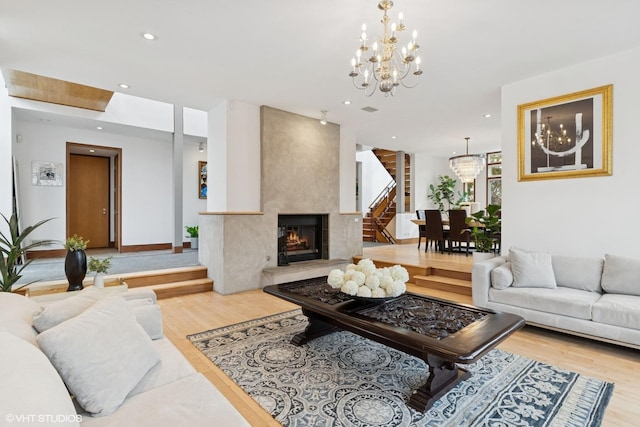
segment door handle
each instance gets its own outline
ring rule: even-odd
[[[102,210],[103,215],[106,215],[107,214],[107,210],[108,209],[104,208]]]

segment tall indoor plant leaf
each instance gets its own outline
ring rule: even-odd
[[[22,277],[21,272],[33,261],[31,260],[22,263],[23,256],[29,251],[40,246],[44,246],[56,243],[54,240],[42,240],[30,243],[25,245],[27,236],[39,227],[53,218],[43,220],[33,225],[25,227],[21,232],[19,228],[17,215],[14,212],[8,220],[5,215],[0,214],[8,226],[8,235],[0,231],[0,291],[7,292],[14,291],[13,287],[18,280]],[[26,286],[26,284],[18,288]]]

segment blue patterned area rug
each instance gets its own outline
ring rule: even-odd
[[[471,378],[457,385],[423,414],[410,408],[406,404],[411,392],[426,381],[428,369],[424,361],[348,332],[335,332],[298,347],[290,343],[291,338],[306,327],[307,321],[299,309],[289,312],[188,336],[192,343],[220,368],[279,422],[286,426],[351,426],[356,427],[391,426],[569,426],[574,427],[599,426],[613,390],[612,384],[499,350],[494,349],[477,362],[466,367],[472,374]]]

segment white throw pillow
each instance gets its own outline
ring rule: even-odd
[[[54,302],[43,307],[39,310],[33,313],[33,327],[39,332],[43,332],[69,319],[78,315],[93,305],[105,296],[102,289],[91,286],[80,291],[77,295]]]
[[[640,260],[612,255],[606,253],[601,284],[604,291],[609,293],[613,293],[640,296]]]
[[[37,338],[38,343],[60,374],[68,388],[75,396],[81,407],[94,415],[107,415],[116,410],[149,370],[160,360],[160,356],[145,332],[137,322],[132,310],[121,296],[112,296],[103,299],[79,315],[40,334]]]
[[[556,288],[557,286],[552,266],[551,256],[549,253],[535,252],[529,252],[518,249],[511,248],[509,252],[509,257],[514,278],[514,282],[512,286],[518,288],[526,287],[541,288]]]
[[[604,259],[596,257],[581,257],[552,255],[552,263],[555,277],[558,286],[574,288],[575,289],[601,293],[602,292],[601,283]]]
[[[514,278],[511,268],[511,262],[507,262],[491,270],[491,282],[492,286],[496,289],[502,290],[508,288],[513,284]]]
[[[148,305],[143,305],[133,306],[132,308],[137,321],[152,340],[163,338],[162,314],[161,313],[160,306],[156,304],[150,304]]]
[[[51,425],[67,427],[78,426],[81,418],[76,412],[70,396],[61,378],[45,355],[33,345],[7,332],[0,332],[0,368],[0,375],[3,393],[0,402],[0,413],[2,425]],[[13,415],[27,417],[34,417],[31,423],[9,418]]]

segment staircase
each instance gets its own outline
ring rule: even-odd
[[[397,152],[383,149],[373,149],[372,151],[397,184],[398,179],[397,160]],[[404,202],[404,212],[410,212],[411,171],[410,160],[410,155],[405,153],[404,156],[404,170],[399,172],[404,174],[405,189]]]
[[[396,190],[395,181],[391,181],[383,190],[369,207],[369,211],[363,219],[363,241],[391,243],[395,243],[393,236],[385,228],[395,216],[396,212]]]
[[[374,242],[395,243],[395,239],[386,229],[387,226],[395,216],[396,212],[396,205],[398,198],[396,192],[397,172],[397,153],[393,151],[381,149],[372,149],[374,154],[392,177],[393,181],[389,183],[369,207],[369,210],[363,220],[363,241]],[[410,177],[410,156],[405,153],[405,166],[404,170],[405,194],[401,199],[404,203],[405,211],[409,211],[410,207],[410,190],[411,186]]]

